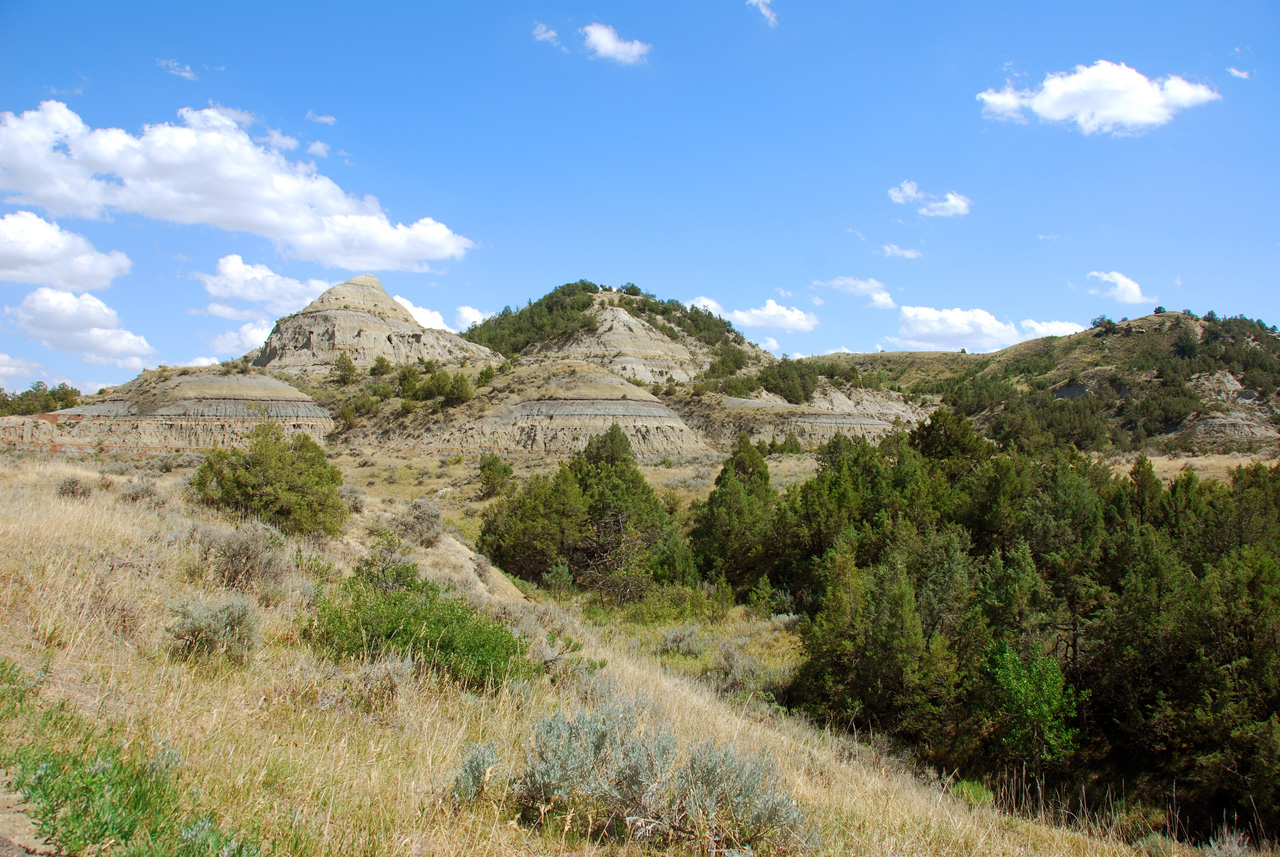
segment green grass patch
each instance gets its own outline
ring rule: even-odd
[[[68,703],[45,704],[38,696],[38,684],[11,663],[0,659],[0,765],[13,772],[15,787],[33,807],[32,813],[39,833],[64,854],[165,855],[169,857],[202,857],[206,855],[245,857],[261,853],[254,838],[228,831],[187,803],[179,755],[170,749],[124,738],[113,730],[98,730]]]

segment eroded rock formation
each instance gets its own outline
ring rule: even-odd
[[[183,370],[187,373],[173,377],[153,371],[112,390],[100,401],[33,417],[0,418],[0,443],[17,448],[75,452],[112,451],[140,453],[243,445],[251,429],[267,420],[281,423],[289,434],[304,433],[320,443],[333,426],[331,415],[302,392],[273,377],[255,374],[222,374],[215,370]]]
[[[345,353],[358,368],[367,369],[381,356],[396,365],[433,360],[444,364],[500,362],[500,355],[446,331],[423,328],[405,308],[389,297],[376,277],[365,273],[331,288],[298,313],[280,319],[252,361],[254,366],[296,374],[328,373],[340,353]]]

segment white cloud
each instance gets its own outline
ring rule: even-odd
[[[466,330],[472,325],[480,322],[487,318],[491,317],[493,313],[485,312],[469,306],[456,306],[455,324],[458,330]]]
[[[108,287],[115,278],[129,273],[132,262],[122,251],[98,252],[87,239],[76,233],[62,230],[57,223],[51,223],[28,211],[17,211],[0,218],[0,280],[46,286],[67,290],[88,290]]]
[[[1085,135],[1101,132],[1116,135],[1133,134],[1166,124],[1180,110],[1222,98],[1212,88],[1172,75],[1152,80],[1126,64],[1099,60],[1091,66],[1078,65],[1072,72],[1049,73],[1038,89],[1016,89],[1010,81],[1002,90],[988,89],[975,97],[983,103],[983,116],[1006,121],[1027,122],[1027,110],[1046,122],[1074,122]]]
[[[1251,72],[1246,70],[1241,70],[1234,67],[1228,67],[1227,70],[1232,76],[1237,78],[1247,80],[1251,78]]]
[[[825,303],[824,299],[817,295],[811,296],[811,301],[814,305],[821,306]]]
[[[972,352],[984,352],[996,350],[1030,339],[1047,335],[1065,335],[1083,330],[1082,326],[1071,322],[1023,320],[1020,327],[1009,321],[1001,322],[986,310],[938,309],[927,307],[903,306],[900,310],[898,335],[886,340],[900,347],[915,350],[944,350],[955,351],[963,348]]]
[[[793,293],[791,291],[784,289],[780,287],[776,287],[775,290],[779,295],[785,298],[793,297]]]
[[[291,151],[295,149],[300,145],[297,139],[287,135],[277,129],[269,129],[266,137],[255,138],[255,142],[260,143],[278,151]]]
[[[310,121],[331,126],[336,123],[336,118],[331,115],[318,114],[309,109],[304,118]]]
[[[1154,296],[1147,296],[1143,294],[1140,285],[1130,278],[1116,271],[1107,272],[1095,271],[1089,273],[1088,277],[1098,279],[1112,284],[1112,288],[1104,292],[1091,289],[1090,293],[1115,298],[1118,302],[1131,304],[1152,303],[1159,299]]]
[[[592,23],[578,30],[584,37],[584,45],[594,53],[593,58],[605,58],[614,60],[622,64],[634,64],[644,61],[645,57],[651,49],[652,45],[636,40],[628,41],[620,38],[612,26],[599,23]]]
[[[770,27],[776,27],[778,24],[777,14],[771,9],[771,4],[774,0],[746,0],[747,5],[756,7],[761,13],[767,21]]]
[[[182,64],[173,59],[157,59],[157,66],[168,73],[193,81],[199,78],[192,70],[189,65]]]
[[[188,311],[193,314],[213,316],[230,320],[241,321],[253,319],[260,320],[265,320],[266,314],[258,309],[243,309],[216,302],[212,302],[203,309],[193,309]]]
[[[794,307],[788,308],[780,305],[771,299],[767,299],[763,307],[740,310],[725,311],[719,303],[705,296],[699,296],[690,302],[743,327],[757,327],[767,329],[777,329],[789,332],[809,332],[820,323],[816,315]]]
[[[216,365],[221,362],[218,357],[196,357],[189,360],[175,365],[182,367],[206,367]]]
[[[812,285],[829,287],[847,293],[870,298],[867,306],[879,309],[892,309],[897,306],[888,292],[884,284],[874,278],[864,279],[843,276],[827,281],[814,281]]]
[[[772,337],[766,337],[759,343],[761,347],[770,352],[777,352],[780,346],[776,339]]]
[[[953,192],[947,192],[941,200],[928,202],[918,210],[921,215],[933,217],[937,216],[949,217],[968,214],[970,210],[971,200],[963,195]]]
[[[225,332],[214,337],[209,345],[214,354],[225,354],[239,356],[243,355],[263,345],[274,325],[269,321],[252,321],[242,325],[239,329]]]
[[[544,41],[556,46],[560,45],[559,39],[556,31],[547,27],[545,24],[535,21],[535,26],[532,32],[533,37],[538,41]]]
[[[77,354],[89,362],[101,365],[114,365],[137,371],[147,364],[140,358],[156,353],[145,339],[122,328],[117,312],[89,293],[78,295],[42,286],[28,294],[18,308],[5,307],[5,313],[15,319],[18,326],[28,337],[39,342],[46,348]]]
[[[41,364],[20,358],[16,358],[0,352],[0,381],[6,381],[17,378],[31,377]]]
[[[240,125],[244,118],[220,107],[179,110],[183,125],[146,125],[139,137],[117,128],[91,129],[63,103],[47,100],[34,112],[0,114],[0,190],[8,191],[7,202],[42,206],[52,213],[102,218],[113,212],[128,212],[177,223],[210,225],[229,231],[247,232],[273,239],[286,254],[350,270],[429,270],[428,261],[462,257],[474,243],[431,218],[393,225],[374,196],[354,197],[315,169],[313,162],[292,162],[277,149],[258,147]]]
[[[308,154],[323,158],[328,157],[330,149],[330,145],[318,140],[311,143],[306,150]]]
[[[850,354],[857,353],[844,346],[841,346],[837,348],[828,350],[824,352],[826,355],[837,354]]]
[[[894,203],[901,204],[923,203],[917,210],[920,215],[950,217],[969,213],[971,202],[969,198],[952,191],[940,197],[936,194],[922,193],[915,182],[905,179],[901,184],[888,190],[888,196]]]
[[[392,298],[407,310],[422,327],[432,329],[445,330],[451,332],[456,332],[445,323],[442,315],[437,311],[417,306],[402,296],[397,295]]]
[[[917,183],[909,180],[904,180],[899,186],[888,189],[888,195],[891,200],[898,204],[907,204],[921,198]]]
[[[902,248],[895,244],[883,245],[883,252],[886,257],[898,257],[910,259],[916,259],[923,256],[923,252],[915,248]]]
[[[295,312],[317,297],[331,285],[325,281],[317,279],[301,281],[274,273],[270,268],[261,264],[247,265],[239,254],[232,254],[218,259],[216,274],[194,273],[193,277],[203,283],[206,292],[213,298],[229,298],[262,304],[275,317]],[[230,318],[243,311],[213,302],[206,310],[209,314]]]

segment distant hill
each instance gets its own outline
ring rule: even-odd
[[[1086,450],[1127,449],[1149,444],[1175,451],[1221,451],[1280,441],[1280,333],[1260,320],[1162,312],[1116,323],[1102,316],[1092,329],[1070,336],[1035,339],[986,355],[936,352],[894,352],[830,356],[802,361],[853,385],[892,389],[914,397],[938,401],[976,418],[995,439],[1034,445],[1046,432]]]

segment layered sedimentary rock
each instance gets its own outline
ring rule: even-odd
[[[710,362],[709,355],[696,353],[684,344],[673,340],[646,322],[632,316],[621,307],[600,306],[594,311],[598,322],[596,330],[579,333],[565,343],[545,343],[530,349],[529,354],[585,361],[602,366],[620,375],[648,383],[665,381],[672,377],[678,382],[687,381],[706,369]]]
[[[911,425],[927,416],[927,410],[908,403],[898,394],[867,390],[854,390],[846,394],[824,383],[808,405],[793,405],[778,397],[763,393],[755,398],[724,397],[686,400],[680,409],[685,421],[716,447],[727,448],[745,430],[753,442],[782,441],[789,434],[794,434],[802,446],[807,448],[826,443],[838,433],[877,442],[900,424]]]
[[[34,417],[0,419],[0,443],[19,448],[38,448],[72,452],[111,451],[138,452],[210,448],[216,446],[243,446],[251,430],[264,421],[281,422],[288,434],[303,433],[319,442],[334,427],[329,413],[304,394],[280,380],[264,375],[223,375],[215,371],[194,371],[170,379],[151,371],[109,393],[101,401]]]
[[[328,373],[340,353],[345,353],[358,368],[368,368],[381,356],[397,366],[422,360],[450,364],[469,362],[499,362],[501,358],[488,349],[448,332],[423,328],[405,308],[389,297],[375,276],[364,274],[331,288],[301,311],[278,320],[266,342],[253,359],[253,365],[294,374]]]
[[[427,452],[571,454],[584,448],[590,436],[605,432],[616,422],[628,436],[637,455],[655,456],[709,453],[709,446],[677,414],[644,389],[594,365],[580,361],[527,361],[514,372],[499,379],[500,388],[463,411],[426,425],[403,446]]]

